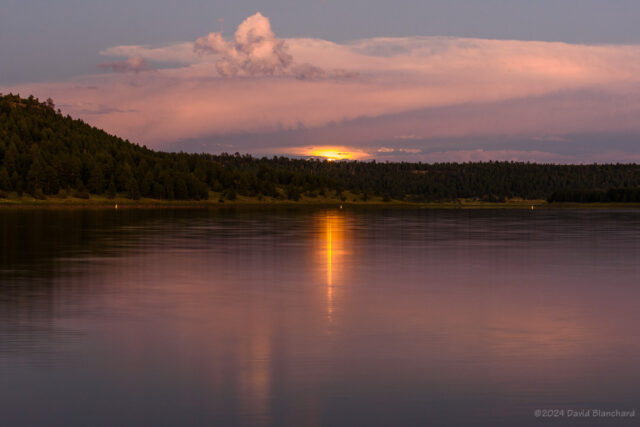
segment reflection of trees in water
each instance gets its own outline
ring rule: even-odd
[[[13,209],[0,209],[0,354],[19,350],[24,353],[36,353],[50,351],[58,344],[62,345],[72,339],[76,331],[61,328],[59,320],[91,309],[88,302],[99,292],[113,291],[118,286],[107,272],[115,259],[128,259],[142,253],[188,250],[215,249],[234,255],[238,260],[258,242],[271,245],[275,236],[296,237],[308,218],[305,209],[262,209],[258,211],[232,208],[212,209],[95,209],[91,208]],[[293,211],[303,215],[290,215]]]
[[[100,261],[129,255],[147,238],[157,230],[154,224],[168,222],[172,224],[178,224],[195,215],[184,210],[104,209],[59,209],[0,209],[0,305],[0,354],[8,355],[13,352],[36,354],[45,354],[53,352],[55,348],[72,340],[77,332],[59,327],[56,321],[64,313],[75,310],[82,310],[82,303],[89,294],[95,290],[94,285],[100,285],[93,277],[100,265]]]
[[[51,356],[57,347],[73,339],[74,331],[57,326],[55,321],[61,309],[69,298],[78,302],[83,299],[84,291],[81,269],[74,265],[80,257],[91,256],[98,257],[110,255],[110,246],[105,236],[109,235],[126,238],[126,232],[122,232],[118,225],[137,219],[125,214],[117,217],[114,212],[105,210],[25,209],[5,209],[0,212],[0,232],[2,236],[0,255],[0,343],[0,354],[22,353],[32,355]],[[65,293],[57,292],[60,285],[65,285]]]
[[[70,209],[0,209],[0,233],[2,237],[0,255],[0,289],[3,295],[11,288],[10,284],[20,277],[32,285],[41,286],[43,282],[31,279],[53,277],[65,266],[64,262],[80,258],[123,256],[129,250],[136,250],[151,244],[163,244],[166,240],[197,236],[204,237],[211,236],[234,238],[245,234],[253,236],[262,231],[273,233],[274,227],[255,227],[261,222],[250,212],[243,212],[232,209]],[[239,216],[244,222],[244,227],[235,226]],[[65,274],[74,272],[64,269]],[[246,221],[253,218],[252,224]]]

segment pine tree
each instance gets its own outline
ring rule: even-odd
[[[130,184],[134,177],[131,166],[128,162],[125,162],[122,168],[120,168],[118,176],[116,178],[116,182],[118,189],[125,190],[123,191],[129,192],[130,188],[129,189]]]
[[[0,171],[0,190],[9,191],[13,189],[9,175],[6,168],[1,166]]]
[[[188,196],[188,191],[186,183],[184,179],[180,176],[175,180],[174,191],[174,195],[176,199],[187,199],[189,195]]]
[[[169,174],[165,172],[162,176],[162,182],[164,186],[164,190],[165,198],[170,199],[174,199],[174,183],[172,178]]]
[[[117,190],[116,188],[115,181],[112,177],[106,191],[107,197],[112,199],[116,197]]]
[[[153,172],[149,171],[145,174],[145,175],[140,186],[140,191],[141,195],[145,197],[149,197],[152,196],[152,190],[154,182]]]
[[[11,185],[13,189],[17,192],[19,196],[22,196],[24,188],[23,180],[22,179],[18,174],[17,172],[14,172],[11,177]]]
[[[30,193],[35,195],[38,191],[42,192],[43,187],[43,183],[45,179],[45,171],[40,158],[39,149],[37,145],[33,144],[31,148],[31,153],[32,161],[27,176],[27,191]]]
[[[105,189],[105,182],[104,175],[102,167],[99,162],[94,162],[91,168],[90,173],[90,178],[88,184],[89,191],[94,194],[102,194]]]
[[[139,200],[141,197],[138,184],[136,180],[132,177],[127,185],[127,191],[128,197],[134,200]]]
[[[59,181],[56,170],[52,166],[46,165],[44,173],[44,178],[43,189],[44,193],[50,195],[54,195],[58,193],[60,189]]]
[[[162,199],[166,198],[165,193],[165,189],[163,185],[158,182],[153,183],[152,192],[152,197],[158,199]]]
[[[18,152],[15,144],[11,143],[8,148],[6,152],[3,160],[3,164],[6,169],[8,174],[12,176],[14,172],[17,172],[16,165],[16,160],[18,156]]]

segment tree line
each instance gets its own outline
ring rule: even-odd
[[[563,190],[555,192],[548,198],[548,202],[566,202],[589,203],[640,203],[640,188],[612,188],[607,190]]]
[[[374,196],[415,202],[440,201],[468,198],[490,201],[501,201],[508,198],[541,199],[556,201],[608,200],[614,197],[613,188],[635,196],[616,196],[620,201],[635,200],[640,182],[640,166],[635,164],[556,165],[515,162],[437,163],[408,163],[337,161],[280,157],[260,158],[238,154],[207,154],[171,153],[152,150],[117,137],[57,111],[52,100],[41,102],[32,96],[26,99],[10,93],[0,97],[0,192],[12,192],[43,198],[65,192],[76,197],[87,197],[91,194],[113,197],[117,195],[137,199],[142,197],[177,200],[201,200],[209,198],[212,192],[222,199],[235,199],[238,195],[261,198],[268,197],[295,201],[303,197],[331,196],[345,200],[345,191],[364,201]]]

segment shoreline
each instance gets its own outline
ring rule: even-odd
[[[355,208],[448,209],[514,209],[518,210],[559,209],[640,209],[640,203],[550,203],[545,200],[526,200],[516,199],[503,202],[489,202],[469,200],[463,200],[443,202],[410,202],[399,200],[384,201],[374,198],[368,201],[356,200],[344,200],[325,198],[303,198],[299,201],[240,197],[235,200],[226,200],[222,202],[215,198],[211,198],[207,200],[172,200],[150,199],[145,198],[137,200],[118,197],[111,199],[100,196],[92,196],[88,199],[70,197],[62,198],[53,196],[42,200],[26,196],[0,199],[0,209],[13,208],[69,208],[86,209],[90,208],[111,209],[126,209],[197,208],[217,208],[240,207],[252,208],[269,207],[304,207],[333,208],[346,207]]]

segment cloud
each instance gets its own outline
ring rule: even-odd
[[[403,134],[405,135],[401,135],[395,136],[395,139],[402,140],[418,140],[423,139],[425,138],[414,134]]]
[[[378,153],[397,153],[416,154],[421,152],[421,150],[420,149],[410,148],[396,148],[382,147],[377,150]]]
[[[489,150],[480,148],[467,150],[463,149],[426,152],[420,149],[383,147],[370,149],[354,146],[327,146],[284,147],[272,148],[271,155],[299,156],[317,158],[325,158],[331,160],[355,160],[404,161],[430,163],[456,162],[460,163],[471,162],[502,161],[528,162],[561,164],[596,163],[640,163],[640,153],[631,153],[619,150],[605,150],[585,155],[579,155],[536,150],[495,149]]]
[[[473,150],[451,150],[447,151],[426,153],[420,157],[422,161],[431,163],[446,162],[476,162],[493,160],[496,161],[529,161],[541,163],[576,163],[576,157],[574,156],[535,150],[530,151],[518,150],[492,150],[477,149]]]
[[[536,141],[547,142],[558,142],[562,143],[563,142],[568,142],[568,140],[566,137],[555,135],[546,135],[542,136],[534,136],[532,139]]]
[[[81,76],[68,82],[49,82],[0,88],[0,92],[17,92],[53,99],[68,113],[131,140],[152,147],[163,147],[181,141],[212,141],[241,135],[247,143],[234,139],[236,149],[263,153],[284,145],[276,141],[286,134],[289,146],[334,146],[357,147],[378,158],[386,153],[376,151],[382,146],[395,150],[388,155],[417,157],[430,152],[452,153],[461,147],[446,147],[454,139],[485,141],[463,147],[468,156],[500,155],[504,157],[517,151],[537,156],[554,146],[569,151],[573,145],[563,141],[568,134],[604,134],[617,132],[640,136],[640,46],[627,45],[576,45],[552,42],[489,40],[442,37],[373,38],[344,43],[308,38],[277,39],[267,18],[258,13],[243,21],[232,40],[224,39],[220,33],[212,33],[195,41],[156,47],[133,45],[104,49],[103,55],[129,56],[128,60],[105,63],[105,67],[118,73]],[[491,148],[487,145],[479,146],[492,139],[526,141],[529,146]],[[182,66],[131,75],[148,67],[148,62],[178,64]],[[616,149],[603,137],[600,151]],[[401,152],[401,148],[421,151],[417,153]]]
[[[355,147],[335,146],[307,146],[305,147],[290,147],[282,149],[283,154],[309,157],[322,158],[332,160],[364,160],[371,157],[372,155],[364,150]]]
[[[222,56],[216,63],[216,68],[219,74],[223,76],[248,75],[248,76],[283,75],[294,59],[289,54],[284,40],[277,39],[271,28],[270,20],[258,12],[244,20],[237,28],[233,42],[225,40],[221,33],[214,32],[204,37],[199,38],[195,41],[194,48],[195,52],[201,54],[216,54]]]
[[[489,150],[481,149],[422,152],[420,149],[383,147],[369,150],[351,146],[314,146],[312,147],[298,147],[278,148],[279,154],[326,158],[333,160],[347,159],[352,160],[366,160],[374,158],[379,160],[400,161],[419,161],[429,163],[456,162],[477,162],[493,160],[498,161],[528,161],[542,163],[578,163],[581,159],[577,156],[537,150]],[[621,152],[608,152],[598,153],[597,157],[604,158],[600,162],[606,161],[610,162],[620,158]],[[630,157],[637,161],[640,155]],[[591,160],[594,156],[585,158]]]
[[[297,78],[302,79],[318,79],[327,77],[327,73],[322,69],[307,63],[305,64],[299,65],[292,67],[292,72]]]
[[[212,55],[216,57],[215,65],[218,75],[225,77],[242,76],[292,76],[302,80],[323,79],[327,78],[344,79],[356,78],[360,76],[360,72],[338,68],[329,71],[307,62],[294,62],[294,58],[289,52],[289,47],[287,41],[277,38],[272,30],[270,20],[259,12],[244,20],[238,27],[232,41],[226,40],[221,32],[213,32],[196,40],[193,46],[193,51],[200,56]]]
[[[136,73],[153,70],[153,69],[141,55],[135,55],[125,60],[119,61],[106,62],[98,65],[99,67],[116,73],[123,73],[132,72]]]
[[[609,150],[599,151],[588,156],[557,153],[535,150],[493,150],[475,149],[473,150],[454,150],[426,153],[419,156],[415,161],[419,160],[427,163],[450,162],[460,162],[501,161],[510,161],[563,164],[594,163],[640,163],[640,153],[632,153],[616,150]]]
[[[155,47],[140,45],[123,45],[111,47],[100,51],[100,55],[111,57],[133,57],[138,56],[143,58],[147,61],[161,62],[165,63],[187,65],[195,63],[199,61],[199,57],[193,50],[193,43],[189,42],[184,42],[165,46]]]

